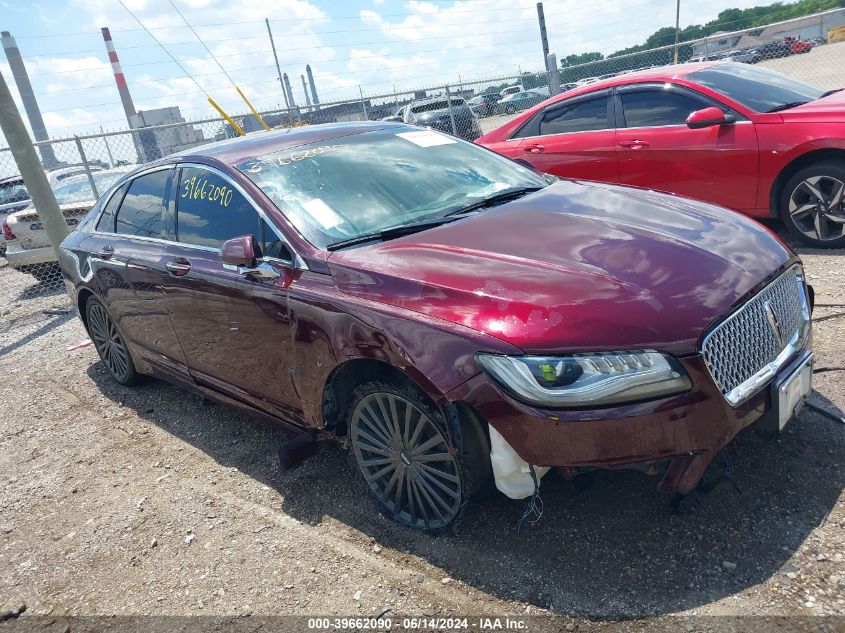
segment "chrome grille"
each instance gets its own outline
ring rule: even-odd
[[[794,349],[802,345],[809,323],[809,309],[800,268],[796,266],[787,271],[767,286],[706,336],[703,343],[702,352],[707,366],[716,384],[731,404],[737,404],[749,396],[779,369],[779,361],[784,362]]]

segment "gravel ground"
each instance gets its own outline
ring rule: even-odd
[[[340,445],[325,443],[316,456],[285,475],[276,468],[275,446],[284,436],[227,408],[154,380],[130,390],[110,381],[91,347],[74,347],[86,338],[62,291],[44,293],[29,277],[0,267],[0,313],[0,604],[27,605],[27,614],[163,614],[178,615],[301,614],[373,616],[388,608],[393,615],[559,614],[567,625],[588,629],[605,619],[686,615],[845,615],[845,426],[806,408],[776,442],[752,432],[743,433],[729,448],[735,467],[735,485],[721,484],[689,517],[671,514],[668,499],[655,491],[656,479],[626,470],[609,473],[585,491],[553,475],[543,482],[544,517],[518,534],[516,524],[524,504],[498,496],[471,505],[459,536],[432,538],[402,528],[380,517],[357,493]],[[817,368],[839,368],[816,374],[812,402],[840,415],[845,407],[845,252],[802,251],[819,305],[814,315]]]

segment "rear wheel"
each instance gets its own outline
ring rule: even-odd
[[[351,396],[347,419],[351,463],[358,472],[363,485],[375,502],[387,516],[403,525],[434,533],[457,529],[468,496],[467,477],[463,465],[463,456],[450,440],[443,415],[415,388],[379,382],[369,382],[358,387]]]
[[[128,348],[104,305],[94,298],[87,300],[86,311],[88,328],[95,347],[102,361],[115,381],[121,384],[129,386],[135,383],[137,379],[137,374]]]
[[[807,244],[819,247],[845,247],[845,166],[837,162],[818,162],[801,169],[788,180],[781,195],[781,217],[793,235]]]

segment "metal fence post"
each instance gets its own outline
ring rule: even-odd
[[[457,136],[457,130],[451,97],[450,90],[448,84],[445,87],[445,94],[446,94],[452,130],[453,134]]]
[[[559,94],[560,90],[560,74],[558,68],[556,54],[550,52],[547,58],[547,65],[549,69],[548,75],[549,91],[549,97]]]
[[[369,116],[366,104],[361,86],[359,84],[359,92],[361,99],[361,103],[364,115],[365,116],[365,120],[369,120]]]
[[[109,144],[108,139],[101,125],[100,130],[103,135],[103,139],[107,152],[109,159],[109,164],[111,168],[115,168],[115,163],[111,148]]]
[[[74,138],[81,160],[89,182],[97,200],[100,196],[88,162],[79,136],[77,134]]]
[[[59,256],[59,243],[70,233],[64,217],[60,210],[43,168],[4,78],[0,72],[0,127],[6,139],[24,182],[52,245],[57,257]]]

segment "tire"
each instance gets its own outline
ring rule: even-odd
[[[130,386],[137,382],[138,376],[130,352],[117,328],[104,305],[96,299],[90,298],[86,305],[86,321],[91,338],[98,353],[104,365],[113,379],[120,384]]]
[[[836,248],[845,246],[845,163],[831,161],[821,161],[810,165],[796,172],[786,183],[780,196],[780,216],[791,233],[805,244],[825,248]]]
[[[348,436],[348,458],[362,488],[383,514],[399,524],[432,534],[453,533],[459,528],[470,492],[469,486],[478,487],[478,482],[472,481],[476,475],[465,470],[460,438],[455,438],[454,425],[448,426],[443,415],[416,387],[373,381],[357,386],[350,398],[345,417]]]

